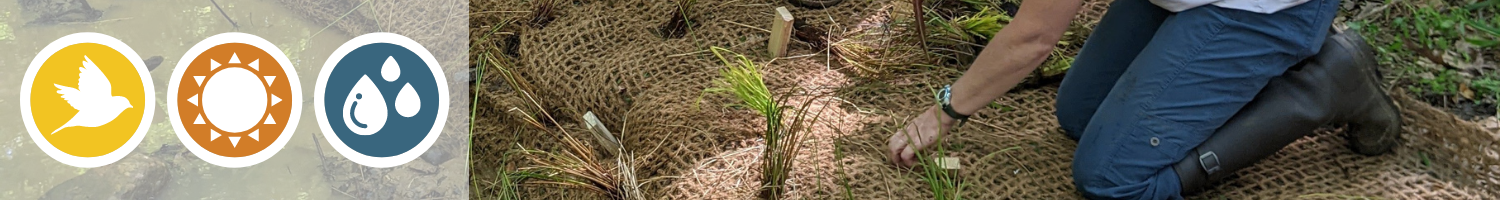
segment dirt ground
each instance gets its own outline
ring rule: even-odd
[[[473,93],[477,96],[471,152],[471,181],[473,198],[495,199],[497,172],[534,165],[510,151],[519,148],[558,152],[560,135],[531,127],[517,117],[545,110],[559,122],[543,124],[549,128],[560,127],[588,142],[593,141],[581,124],[583,112],[594,112],[613,131],[637,160],[635,171],[647,199],[752,199],[760,185],[758,170],[764,141],[757,138],[765,122],[753,111],[730,105],[738,101],[726,95],[703,92],[714,85],[723,66],[708,50],[712,46],[728,48],[763,64],[766,82],[774,93],[792,95],[790,103],[813,98],[808,105],[788,105],[822,111],[819,123],[811,127],[787,183],[789,199],[920,199],[933,198],[917,171],[890,166],[881,152],[891,131],[931,104],[931,93],[960,74],[954,67],[915,67],[880,76],[862,76],[844,62],[804,43],[794,43],[788,56],[774,59],[765,52],[773,8],[786,6],[792,13],[830,31],[832,41],[871,31],[891,31],[889,22],[880,19],[891,14],[892,1],[848,1],[829,9],[809,10],[776,0],[699,1],[694,25],[683,38],[665,39],[654,33],[674,9],[672,1],[640,0],[569,1],[554,7],[557,17],[544,25],[530,23],[532,2],[499,0],[471,2],[471,40],[475,49],[498,49],[521,82],[535,88],[536,102],[525,101],[499,73],[486,73]],[[1399,94],[1407,120],[1402,145],[1390,154],[1368,157],[1353,153],[1336,131],[1323,131],[1303,139],[1250,169],[1242,170],[1210,191],[1189,198],[1272,199],[1369,197],[1403,199],[1492,199],[1500,197],[1500,152],[1495,145],[1500,136]],[[950,155],[962,159],[963,197],[977,199],[1080,199],[1072,184],[1069,165],[1075,143],[1063,136],[1052,113],[1055,85],[1012,91],[944,140]],[[581,189],[539,184],[521,184],[520,194],[527,199],[562,199],[599,198]],[[522,20],[522,24],[496,29],[503,20]]]

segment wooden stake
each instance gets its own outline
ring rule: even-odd
[[[934,161],[940,168],[948,170],[960,170],[962,167],[960,163],[960,159],[957,157],[939,157],[934,159]]]
[[[788,43],[793,30],[791,26],[794,19],[793,15],[784,7],[776,7],[777,16],[773,21],[773,25],[771,31],[771,36],[769,42],[769,48],[770,52],[773,57],[783,57],[786,53]]]
[[[587,127],[593,134],[602,147],[606,148],[611,155],[619,155],[622,147],[620,143],[593,113],[589,110],[584,116]]]

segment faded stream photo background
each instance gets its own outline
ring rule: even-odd
[[[0,0],[0,199],[65,199],[81,197],[92,199],[127,199],[144,196],[159,199],[463,199],[468,197],[468,126],[469,108],[467,56],[467,1],[447,0],[117,0]],[[202,161],[186,151],[173,156],[155,155],[164,146],[181,145],[163,111],[157,111],[147,134],[131,155],[151,155],[144,159],[127,158],[101,168],[77,168],[59,162],[44,154],[24,128],[20,112],[20,86],[27,67],[43,48],[60,37],[79,32],[96,32],[118,38],[144,59],[161,56],[160,65],[149,73],[155,85],[156,107],[165,110],[167,83],[178,60],[197,42],[219,33],[238,32],[253,34],[269,41],[286,54],[302,85],[300,119],[288,143],[281,151],[262,163],[243,168],[224,168]],[[333,149],[318,127],[312,102],[315,83],[322,66],[335,49],[351,38],[371,32],[390,32],[405,35],[423,45],[438,59],[448,80],[451,98],[447,123],[436,144],[421,157],[406,164],[389,168],[372,168],[353,163]],[[118,174],[147,174],[143,176],[122,176]]]

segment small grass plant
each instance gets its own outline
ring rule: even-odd
[[[926,14],[925,28],[930,31],[923,38],[925,43],[929,44],[928,49],[936,51],[935,53],[963,63],[972,62],[979,52],[994,35],[1013,19],[996,8],[982,7],[978,11],[954,16],[944,16],[943,13],[929,8]]]
[[[756,111],[766,119],[766,129],[761,135],[766,143],[762,156],[761,178],[762,184],[758,196],[762,199],[781,199],[785,191],[785,182],[792,170],[795,156],[801,151],[801,144],[807,127],[817,123],[820,113],[811,113],[806,106],[796,109],[791,117],[790,124],[784,123],[787,96],[776,98],[767,87],[763,79],[759,64],[742,55],[720,47],[710,47],[713,53],[727,67],[721,70],[721,87],[706,89],[710,92],[726,92],[734,95],[745,107]],[[814,98],[808,98],[802,105],[808,105]],[[734,57],[725,57],[729,53]]]
[[[513,169],[507,166],[497,167],[495,177],[490,180],[483,180],[487,184],[489,189],[495,196],[491,199],[502,200],[521,200],[523,195],[520,191],[521,184],[529,180],[544,178],[547,176],[534,170],[525,170]],[[501,156],[500,160],[505,160],[519,151],[508,151]],[[479,184],[473,184],[473,187],[477,187],[472,191],[478,191]]]
[[[471,184],[475,193],[482,191],[490,191],[486,194],[474,194],[477,199],[515,200],[521,199],[520,184],[528,180],[543,177],[543,175],[534,171],[512,169],[508,166],[503,165],[496,168],[496,175],[491,180],[472,180],[477,184]],[[483,78],[487,67],[493,65],[499,68],[504,68],[509,65],[506,58],[502,55],[497,55],[492,53],[499,50],[492,46],[483,47],[479,44],[488,42],[498,31],[516,21],[510,20],[502,20],[498,23],[493,25],[491,29],[476,42],[470,46],[470,51],[478,52],[478,59],[475,59],[475,67],[471,82],[475,83],[470,88],[475,92],[471,93],[471,102],[469,121],[474,122],[478,112],[476,111],[479,100],[479,91],[483,91],[485,84]],[[505,161],[516,152],[508,151],[497,160]],[[472,134],[475,124],[470,123],[468,131]],[[481,188],[480,182],[486,182],[485,188]],[[479,195],[493,195],[488,198]]]
[[[557,153],[535,150],[521,149],[536,166],[521,168],[525,170],[535,170],[544,174],[535,183],[581,188],[600,194],[610,199],[620,200],[633,198],[628,196],[626,191],[615,171],[603,166],[601,161],[597,160],[597,152],[577,139],[566,135],[561,143],[564,148],[564,153]]]
[[[917,167],[923,181],[934,196],[934,200],[959,200],[963,199],[962,192],[966,185],[956,171],[944,168],[941,163],[938,163],[937,158],[940,158],[948,154],[947,145],[943,145],[943,138],[938,138],[934,143],[930,145],[929,153],[916,153],[915,155],[920,164]],[[920,141],[917,133],[907,133],[908,141]],[[935,100],[938,93],[934,92]],[[906,127],[902,124],[897,127]]]
[[[922,174],[922,179],[933,194],[935,200],[959,200],[963,199],[963,190],[966,185],[956,171],[943,168],[937,161],[937,158],[947,153],[946,147],[940,144],[936,144],[932,152],[936,157],[918,153],[917,158],[922,162],[919,167]]]
[[[526,159],[537,165],[519,168],[524,174],[528,182],[547,185],[582,188],[610,199],[621,200],[639,200],[644,198],[635,179],[633,169],[621,169],[633,167],[628,163],[619,163],[613,168],[606,166],[604,161],[598,160],[598,154],[591,146],[571,136],[566,129],[560,127],[550,128],[541,121],[546,119],[549,124],[557,124],[557,120],[536,100],[531,86],[525,83],[510,66],[504,65],[499,62],[488,62],[509,84],[535,113],[527,113],[526,109],[510,109],[526,123],[546,133],[561,135],[562,152],[549,152],[517,146],[519,152],[526,155]],[[633,157],[622,155],[620,162],[634,162]]]

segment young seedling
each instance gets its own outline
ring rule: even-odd
[[[793,158],[800,153],[800,145],[805,129],[818,122],[817,116],[822,113],[810,113],[807,106],[795,110],[789,124],[784,124],[783,119],[784,103],[788,98],[784,96],[777,100],[766,86],[759,70],[760,66],[744,56],[719,47],[711,47],[711,51],[727,66],[721,72],[723,77],[720,88],[709,88],[709,92],[729,92],[742,101],[744,106],[754,110],[766,118],[767,129],[761,134],[767,145],[762,155],[762,186],[758,195],[761,199],[781,199],[785,191],[784,185],[793,166]],[[814,98],[808,98],[802,105],[808,105]],[[733,59],[723,56],[727,53],[734,55]]]
[[[962,190],[965,185],[959,175],[958,170],[960,170],[959,159],[955,157],[947,157],[948,152],[947,145],[943,145],[944,141],[943,138],[937,138],[931,146],[928,153],[915,153],[916,159],[920,161],[919,170],[923,180],[927,185],[936,200],[957,200],[962,199]],[[903,132],[910,141],[920,141],[919,133]],[[898,127],[905,127],[905,124],[898,124]],[[938,93],[933,92],[935,99]]]
[[[984,8],[983,10],[966,16],[960,16],[947,20],[942,19],[941,16],[931,16],[933,19],[928,21],[928,25],[933,26],[935,32],[928,38],[929,42],[949,46],[973,46],[977,47],[993,37],[997,32],[1010,22],[1011,18],[995,10]]]
[[[958,172],[961,168],[958,157],[944,157],[948,153],[946,146],[942,144],[943,140],[939,139],[936,144],[933,144],[932,155],[940,155],[936,157],[921,153],[916,154],[917,158],[922,163],[918,167],[922,174],[922,178],[934,196],[935,200],[958,200],[962,199],[962,190],[965,185],[960,177]]]
[[[534,179],[546,178],[546,175],[532,170],[522,170],[510,169],[506,166],[496,168],[496,177],[489,181],[488,179],[490,190],[494,190],[498,200],[520,200],[522,196],[519,189],[522,183]],[[515,151],[508,151],[502,155],[500,160],[506,160],[514,153],[520,153]],[[475,184],[476,188],[479,185]]]

